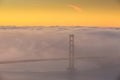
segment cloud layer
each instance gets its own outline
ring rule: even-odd
[[[120,34],[119,30],[109,29],[102,29],[92,28],[68,27],[47,27],[43,28],[38,28],[22,30],[14,29],[15,30],[10,29],[6,30],[1,29],[0,32],[0,61],[16,60],[31,59],[37,59],[56,58],[67,58],[69,54],[68,55],[69,47],[69,34],[75,34],[75,56],[84,57],[88,57],[80,60],[76,60],[76,68],[81,71],[91,71],[95,72],[100,70],[102,75],[104,73],[106,74],[113,75],[112,73],[116,73],[113,77],[117,75],[118,75],[120,68],[119,70],[120,51],[120,43],[119,45],[120,38]],[[31,71],[35,72],[57,71],[62,71],[67,69],[68,67],[68,61],[58,61],[48,62],[25,63],[11,64],[5,64],[0,66],[0,70],[4,71]],[[103,58],[98,59],[97,57],[101,57]],[[90,58],[92,57],[96,57],[97,58]],[[105,70],[106,71],[108,72],[105,73]]]

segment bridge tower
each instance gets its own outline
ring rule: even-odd
[[[74,47],[74,34],[70,34],[69,37],[69,67],[68,67],[70,72],[74,72],[75,70],[75,60]]]

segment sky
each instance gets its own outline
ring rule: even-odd
[[[3,26],[41,26],[95,26],[108,27],[106,26],[113,27],[120,27],[120,0],[0,0],[0,25]]]

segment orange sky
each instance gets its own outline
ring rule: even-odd
[[[0,25],[2,26],[6,26],[8,25],[13,26],[11,25],[19,26],[56,26],[56,25],[60,26],[64,25],[62,26],[101,26],[106,27],[104,26],[116,27],[120,27],[120,4],[116,1],[118,0],[106,0],[102,1],[98,0],[50,0],[25,0],[27,1],[21,0],[1,0],[0,5]]]

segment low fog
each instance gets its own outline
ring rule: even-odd
[[[69,35],[74,33],[75,37],[75,56],[78,57],[83,57],[83,58],[75,60],[75,66],[76,70],[80,72],[81,78],[79,79],[90,80],[117,80],[120,74],[120,61],[119,63],[120,57],[120,42],[119,44],[120,38],[120,31],[119,29],[101,28],[94,28],[74,27],[41,27],[37,28],[17,29],[0,29],[0,62],[9,61],[21,60],[38,59],[42,59],[63,58],[68,58],[69,54]],[[62,61],[44,61],[36,62],[20,63],[4,64],[0,64],[1,78],[5,79],[6,80],[39,80],[40,78],[39,74],[45,73],[46,71],[46,75],[50,74],[50,72],[63,71],[67,71],[68,65],[68,60]],[[49,77],[48,79],[44,79],[46,80],[50,80]],[[56,80],[61,80],[61,78],[60,78]],[[67,80],[63,78],[62,80]]]

